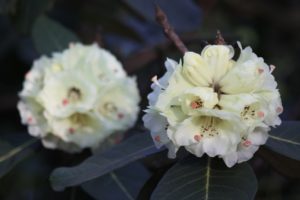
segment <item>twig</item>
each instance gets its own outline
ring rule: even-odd
[[[225,45],[226,43],[220,31],[221,30],[217,30],[216,41],[215,39],[215,44],[220,45]]]
[[[166,15],[161,8],[157,5],[155,5],[156,16],[156,20],[163,28],[165,35],[173,42],[180,52],[184,54],[184,53],[188,51],[187,47],[184,44],[177,34],[175,32],[170,24]]]

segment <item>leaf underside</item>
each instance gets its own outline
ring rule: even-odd
[[[280,126],[276,128],[271,130],[269,134],[269,138],[267,141],[266,146],[270,149],[276,152],[297,160],[300,160],[300,122],[296,121],[284,121]]]
[[[23,160],[33,152],[32,150],[28,148],[31,145],[37,141],[38,140],[34,138],[26,142],[19,146],[15,147],[11,145],[4,141],[0,141],[0,177],[4,176],[7,173],[16,165]]]
[[[154,200],[192,200],[196,199],[203,200],[253,200],[257,189],[257,183],[255,175],[250,166],[246,163],[239,164],[231,168],[227,168],[222,161],[218,159],[204,158],[189,157],[174,165],[166,174],[165,174],[152,195],[151,199]]]
[[[149,134],[145,133],[141,133],[131,137],[120,144],[113,147],[102,153],[97,153],[87,159],[83,162],[77,166],[73,167],[63,167],[55,169],[52,173],[50,177],[51,183],[54,190],[63,190],[65,187],[77,185],[82,183],[99,177],[107,173],[124,166],[129,163],[159,151],[155,146]]]
[[[81,187],[90,195],[96,200],[109,199],[135,200],[140,190],[146,181],[150,176],[150,174],[146,168],[141,164],[137,162],[134,162],[124,167],[93,180],[83,183]]]

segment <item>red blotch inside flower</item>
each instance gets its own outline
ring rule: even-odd
[[[243,144],[245,147],[249,147],[252,143],[251,141],[247,140],[246,139],[243,143]]]
[[[276,110],[277,113],[281,113],[283,110],[283,108],[281,107],[277,107]]]
[[[71,135],[72,134],[75,132],[75,129],[71,127],[68,129],[68,131]]]
[[[258,117],[263,118],[265,116],[264,112],[260,111],[257,113]]]
[[[154,139],[156,142],[160,142],[160,136],[155,136]]]
[[[122,113],[118,113],[118,119],[123,119],[124,118],[124,114]]]
[[[202,105],[201,101],[195,101],[191,102],[190,106],[192,109],[196,109],[201,107]]]
[[[69,104],[69,100],[67,99],[63,99],[62,101],[62,105],[65,106],[67,106]]]
[[[258,70],[259,74],[262,74],[264,71],[264,69],[260,68]]]
[[[194,135],[194,140],[198,142],[200,141],[202,137],[199,135]]]

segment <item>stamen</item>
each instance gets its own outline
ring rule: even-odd
[[[68,97],[72,102],[77,101],[81,98],[81,90],[76,87],[71,87],[68,92]]]
[[[281,107],[277,107],[276,110],[277,113],[281,113],[283,110],[283,108]]]
[[[270,65],[270,73],[272,73],[275,69],[276,67],[274,65]]]
[[[197,109],[203,106],[203,102],[199,99],[197,100],[196,100],[192,102],[191,101],[190,107],[193,109]]]
[[[151,81],[155,84],[162,89],[166,89],[158,82],[157,75],[153,76],[155,77],[152,77]]]
[[[248,140],[245,140],[242,144],[244,145],[242,146],[249,147],[252,143],[252,142]]]
[[[107,111],[111,113],[113,112],[117,112],[117,107],[115,106],[116,105],[111,102],[106,102],[103,106],[103,108]]]
[[[209,118],[208,119],[205,124],[201,126],[200,132],[202,133],[204,133],[200,135],[202,139],[203,137],[203,134],[209,135],[207,136],[214,136],[219,134],[218,130],[216,128],[216,123],[215,125],[216,121],[215,118],[211,117]]]
[[[203,138],[199,135],[194,135],[194,140],[198,142]]]

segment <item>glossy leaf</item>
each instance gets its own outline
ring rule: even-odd
[[[192,200],[196,199],[203,200],[253,200],[257,189],[257,183],[255,175],[250,166],[246,163],[238,164],[231,168],[227,168],[222,161],[218,159],[204,158],[189,157],[174,165],[166,174],[165,174],[152,195],[151,200],[171,200],[175,199],[186,200]]]
[[[280,126],[276,128],[271,130],[269,134],[269,138],[267,141],[266,146],[270,149],[276,152],[297,160],[300,160],[300,122],[296,121],[284,121]]]
[[[11,145],[6,142],[2,141],[0,141],[0,177],[1,177],[7,173],[17,164],[25,158],[32,152],[28,147],[38,140],[34,139],[32,139],[19,146],[15,147]]]
[[[44,54],[49,55],[54,52],[57,51],[61,51],[67,48],[71,42],[75,42],[79,40],[75,34],[58,23],[49,18],[45,16],[40,16],[35,23],[32,31],[32,35],[35,46],[37,50],[40,54]]]
[[[93,180],[87,182],[82,185],[83,189],[96,200],[109,199],[125,199],[132,200],[136,199],[137,195],[138,195],[139,191],[150,176],[150,174],[146,168],[142,164],[135,162],[115,171],[109,173],[103,176]]]
[[[51,183],[54,190],[63,190],[65,187],[77,185],[82,183],[99,177],[107,173],[124,166],[129,163],[144,157],[150,154],[154,153],[158,151],[155,146],[149,134],[145,133],[141,133],[131,137],[125,141],[102,153],[97,153],[87,159],[83,162],[77,166],[73,167],[64,167],[58,168],[54,170],[50,177]]]

